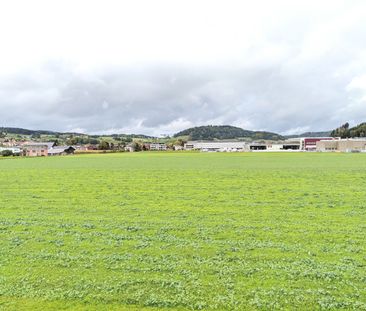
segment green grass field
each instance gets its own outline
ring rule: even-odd
[[[127,153],[117,154],[40,158],[0,159],[0,310],[143,310],[170,309],[271,310],[275,309],[308,310],[325,309],[366,310],[366,154],[268,153],[207,154],[203,153]]]

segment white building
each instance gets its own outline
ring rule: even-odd
[[[165,143],[150,143],[150,150],[153,151],[166,151],[167,149],[167,147]]]
[[[246,143],[241,141],[188,141],[184,146],[185,151],[186,150],[198,150],[206,152],[230,152],[245,151],[246,149]]]

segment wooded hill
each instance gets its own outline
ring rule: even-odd
[[[286,138],[278,134],[270,132],[262,131],[254,131],[246,130],[237,127],[225,125],[221,126],[216,126],[210,125],[208,126],[202,126],[190,128],[182,131],[174,135],[174,137],[188,136],[190,140],[211,140],[218,139],[222,140],[226,139],[249,138],[253,140],[282,140]]]
[[[331,136],[334,137],[348,138],[355,137],[366,137],[366,122],[365,122],[351,128],[349,127],[349,123],[346,123],[331,132]]]
[[[23,135],[54,135],[58,134],[60,135],[61,133],[53,131],[41,130],[32,130],[20,128],[10,127],[0,127],[0,133],[5,133]],[[76,133],[71,133],[74,134]]]
[[[306,132],[301,134],[289,135],[285,135],[286,138],[293,138],[310,137],[329,137],[331,133],[331,131],[322,131],[320,132]]]
[[[120,137],[137,138],[150,139],[155,137],[139,134],[122,134],[100,135],[92,135],[80,133],[72,132],[60,132],[45,130],[33,130],[21,128],[9,127],[0,127],[0,134],[6,135],[7,134],[19,135],[24,136],[34,136],[36,137],[42,135],[53,136],[57,137],[62,136],[78,136],[94,138],[113,137]]]

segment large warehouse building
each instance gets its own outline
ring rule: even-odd
[[[316,143],[316,147],[317,151],[326,151],[353,152],[357,152],[366,151],[366,138],[362,138],[364,139],[351,139],[329,140],[323,140],[319,141]]]
[[[197,150],[209,152],[224,151],[232,152],[237,151],[245,151],[246,147],[246,143],[241,141],[189,141],[185,144],[184,149],[187,150]]]

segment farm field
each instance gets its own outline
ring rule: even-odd
[[[318,310],[323,309],[366,310],[366,154],[300,153],[145,153],[133,153],[60,157],[0,159],[0,310],[207,310]]]

